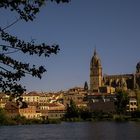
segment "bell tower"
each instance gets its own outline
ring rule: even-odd
[[[100,59],[97,54],[96,50],[95,48],[93,56],[90,63],[90,91],[93,92],[99,92],[99,87],[103,86],[102,85],[102,68]]]

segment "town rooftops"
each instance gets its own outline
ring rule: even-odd
[[[25,96],[39,96],[40,94],[35,91],[30,92],[22,95]]]

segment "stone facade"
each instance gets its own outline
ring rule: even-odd
[[[96,92],[100,91],[99,90],[99,87],[103,86],[102,85],[102,78],[103,80],[102,75],[102,68],[100,59],[97,54],[96,52],[96,48],[94,51],[94,54],[91,60],[90,67],[90,90]]]
[[[116,95],[114,94],[115,95],[107,94],[103,94],[97,93],[93,95],[91,94],[87,96],[87,100],[89,101],[88,105],[88,109],[92,112],[100,111],[108,113],[106,112],[115,112],[115,107],[114,102],[116,99]]]
[[[63,95],[63,103],[65,106],[69,105],[71,100],[73,100],[78,106],[82,106],[84,97],[86,96],[84,95],[88,93],[83,89],[85,88],[75,87],[71,89],[70,89],[65,93]]]
[[[106,75],[102,76],[102,68],[101,61],[98,55],[97,54],[96,50],[95,49],[94,54],[91,60],[90,67],[90,91],[93,92],[100,92],[99,89],[100,87],[104,86],[108,86],[116,88],[120,88],[125,90],[129,89],[133,89],[131,90],[138,88],[136,89],[140,88],[140,61],[136,66],[136,73],[132,74],[128,74],[112,75]]]
[[[25,108],[19,109],[20,115],[26,117],[26,119],[41,119],[42,113],[41,115],[40,110],[38,113],[36,106],[30,106],[29,104],[27,108]]]
[[[59,119],[64,117],[66,111],[66,107],[62,104],[58,103],[51,103],[53,104],[49,104],[48,108],[49,106],[48,113],[48,117],[46,118],[51,119]]]
[[[138,106],[137,107],[137,102],[136,98],[130,98],[129,100],[129,104],[127,106],[127,112],[132,112],[137,110]]]

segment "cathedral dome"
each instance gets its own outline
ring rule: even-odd
[[[94,50],[94,54],[91,61],[92,63],[92,65],[97,66],[101,66],[101,61],[96,52],[96,50]]]

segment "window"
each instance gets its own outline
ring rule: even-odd
[[[136,102],[134,102],[134,105],[136,105]]]

